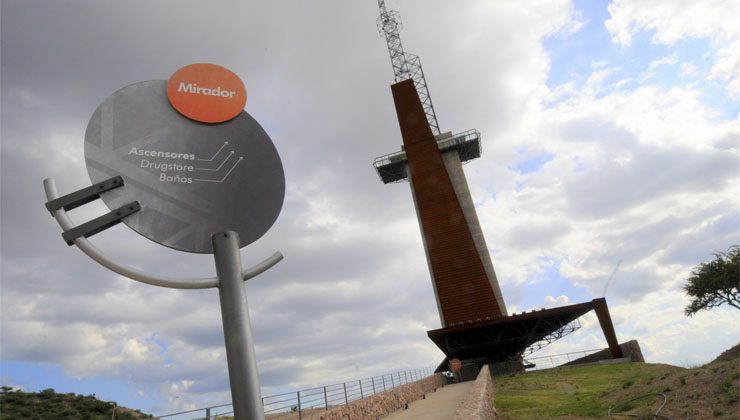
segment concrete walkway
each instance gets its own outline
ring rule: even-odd
[[[426,399],[420,399],[409,404],[408,410],[401,409],[383,419],[389,420],[408,419],[443,420],[451,420],[459,403],[467,396],[474,381],[467,381],[438,388],[437,391],[426,394]]]

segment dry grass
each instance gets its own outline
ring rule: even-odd
[[[494,378],[496,408],[501,419],[531,419],[554,418],[561,419],[606,418],[609,407],[614,407],[614,418],[629,418],[628,415],[641,416],[654,414],[663,402],[662,396],[647,394],[660,393],[666,396],[667,401],[659,415],[674,419],[740,419],[740,360],[735,352],[706,365],[689,369],[669,365],[637,363],[614,365],[596,365],[527,373],[514,376]],[[645,397],[630,402],[641,395]]]

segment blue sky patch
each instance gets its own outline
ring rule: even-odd
[[[524,161],[517,164],[510,168],[511,169],[525,175],[537,172],[548,162],[554,159],[556,155],[548,153],[544,152],[545,153],[540,153]]]
[[[52,388],[58,393],[73,393],[87,396],[94,394],[97,399],[102,401],[113,400],[122,406],[131,407],[152,406],[159,401],[158,396],[147,395],[141,396],[137,394],[137,390],[122,381],[98,375],[93,377],[76,379],[65,374],[62,368],[56,365],[40,363],[10,361],[0,363],[0,368],[3,383],[21,387],[25,392],[37,392],[45,389]]]
[[[527,292],[523,294],[524,299],[520,305],[521,309],[538,308],[544,307],[544,301],[547,296],[551,296],[556,298],[561,295],[566,295],[569,299],[569,304],[581,303],[589,301],[600,296],[592,296],[585,288],[574,286],[571,281],[561,275],[560,270],[560,262],[551,259],[547,257],[540,257],[540,262],[544,265],[548,266],[541,274],[526,285]]]
[[[631,89],[647,83],[668,90],[674,87],[695,84],[701,91],[701,102],[716,109],[723,120],[734,120],[740,112],[740,102],[731,98],[721,81],[707,79],[716,57],[709,38],[694,38],[682,39],[671,45],[658,44],[652,41],[654,30],[641,30],[633,34],[630,47],[613,42],[605,24],[609,18],[608,1],[596,1],[576,0],[573,7],[581,13],[578,19],[585,22],[582,28],[574,34],[557,33],[545,39],[543,46],[550,59],[551,66],[546,84],[551,89],[569,82],[575,82],[578,89],[583,88],[591,75],[596,71],[604,70],[608,72],[603,78],[600,90],[596,92],[596,97],[603,97],[618,90]]]

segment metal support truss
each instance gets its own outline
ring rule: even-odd
[[[440,130],[424,76],[419,57],[416,55],[404,52],[401,41],[400,34],[402,27],[400,15],[397,11],[388,11],[384,0],[378,0],[378,4],[380,9],[380,15],[377,19],[377,26],[380,33],[385,37],[387,44],[396,82],[412,79],[420,99],[429,124],[434,134],[436,135],[440,134]]]
[[[587,302],[548,309],[535,310],[496,319],[470,321],[435,330],[427,331],[429,337],[445,355],[447,361],[456,358],[462,360],[473,360],[480,367],[486,364],[498,366],[498,373],[524,370],[529,363],[523,358],[572,333],[582,327],[577,319],[590,311],[598,309],[602,311],[602,329],[607,339],[617,342],[604,297]],[[622,353],[611,352],[614,359],[622,357]],[[447,369],[444,361],[437,369]]]
[[[541,339],[530,346],[523,352],[522,357],[525,357],[545,347],[553,342],[558,340],[572,333],[581,328],[580,321],[576,319],[571,322],[561,326],[560,328],[548,334]]]
[[[538,319],[531,323],[511,324],[504,324],[493,328],[472,330],[443,337],[448,354],[461,358],[473,353],[477,353],[481,349],[488,349],[487,355],[497,362],[509,360],[518,360],[579,329],[581,324],[577,320],[547,319]]]

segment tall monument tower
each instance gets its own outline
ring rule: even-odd
[[[509,315],[500,288],[462,168],[462,163],[481,156],[480,134],[474,129],[457,134],[441,133],[418,56],[404,52],[400,38],[401,21],[398,12],[387,10],[384,0],[378,0],[380,15],[377,20],[378,28],[386,39],[396,82],[391,88],[403,142],[402,150],[375,159],[374,165],[383,183],[391,183],[409,179],[442,327],[426,333],[447,357],[437,370],[446,370],[446,361],[457,357],[464,366],[480,367],[486,364],[512,363],[512,369],[521,369],[524,356],[578,329],[578,318],[591,310],[595,310],[613,357],[623,357],[604,298],[579,304]]]
[[[480,134],[474,129],[455,135],[440,132],[418,56],[403,52],[399,32],[401,26],[399,13],[386,10],[384,0],[379,0],[380,14],[378,28],[387,41],[397,83],[391,86],[403,140],[403,150],[375,159],[374,165],[384,184],[409,179],[421,230],[425,250],[442,326],[446,327],[473,320],[502,318],[508,314],[462,167],[462,163],[480,156]]]
[[[412,80],[406,80],[393,85],[392,90],[403,141],[403,150],[377,159],[374,164],[384,184],[409,179],[441,321],[443,327],[478,319],[494,319],[507,315],[506,307],[476,212],[462,167],[462,163],[480,156],[480,137],[478,131],[472,130],[456,135],[445,133],[435,136],[425,118],[425,114]]]

